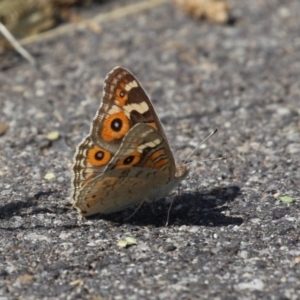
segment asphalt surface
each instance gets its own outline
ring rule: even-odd
[[[0,299],[260,299],[300,299],[300,194],[299,190],[300,176],[300,1],[232,0],[230,4],[232,19],[230,24],[218,25],[205,21],[198,21],[178,10],[171,2],[102,22],[102,33],[98,34],[88,29],[81,28],[25,46],[40,64],[40,70],[36,70],[14,52],[3,54],[0,59],[0,121],[10,127],[0,138]],[[180,195],[176,196],[168,227],[164,226],[171,198],[144,205],[129,221],[122,221],[133,212],[134,208],[107,216],[97,216],[81,220],[69,202],[72,158],[77,144],[88,132],[91,121],[99,105],[105,74],[118,65],[128,68],[136,75],[152,99],[178,161],[182,161],[215,127],[219,132],[208,140],[192,158],[194,164],[191,174],[183,183]],[[111,11],[131,1],[112,1],[86,10],[85,15]],[[117,243],[127,237],[135,238],[137,244],[126,248],[119,247]],[[201,161],[227,155],[227,161]],[[59,139],[53,138],[53,132],[60,135]]]

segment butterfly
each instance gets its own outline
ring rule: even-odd
[[[100,213],[107,214],[123,210],[127,207],[145,202],[152,202],[163,198],[171,192],[189,174],[189,167],[185,164],[176,165],[174,158],[161,123],[149,98],[135,76],[127,70],[121,67],[115,67],[105,78],[101,104],[91,125],[90,132],[77,147],[74,159],[72,184],[73,188],[72,199],[73,205],[83,217]]]

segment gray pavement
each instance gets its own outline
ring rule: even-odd
[[[98,34],[88,29],[80,28],[25,46],[39,62],[41,70],[36,70],[14,52],[3,54],[0,59],[0,122],[10,126],[0,139],[0,299],[270,299],[300,299],[300,191],[300,2],[296,0],[238,0],[230,0],[232,24],[220,25],[196,20],[186,15],[169,2],[102,22],[102,33]],[[79,221],[77,213],[69,203],[72,158],[77,144],[87,133],[100,101],[104,77],[116,64],[126,67],[136,75],[152,99],[178,161],[182,161],[215,127],[219,132],[208,140],[191,159],[196,162],[189,177],[183,183],[180,195],[176,196],[168,227],[164,226],[171,198],[145,205],[127,222],[122,221],[133,212],[134,208],[106,216],[99,215]],[[131,1],[111,1],[84,11],[87,16],[116,9]],[[121,249],[117,243],[126,237],[136,238],[137,245]],[[53,141],[47,137],[50,132],[59,132],[60,138]],[[227,155],[227,161],[200,161]]]

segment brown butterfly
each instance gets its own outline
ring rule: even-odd
[[[72,181],[74,188],[72,199],[74,205],[82,216],[88,216],[98,213],[106,214],[122,210],[135,204],[140,204],[144,202],[151,202],[163,198],[189,174],[189,167],[185,164],[176,166],[174,158],[160,121],[149,98],[136,78],[127,70],[117,66],[105,77],[102,102],[92,123],[89,135],[80,143],[75,154],[73,170],[74,176]]]

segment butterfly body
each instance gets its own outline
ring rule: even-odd
[[[74,205],[82,216],[87,216],[99,213],[105,214],[119,211],[143,201],[151,202],[163,198],[187,176],[189,171],[188,167],[184,164],[177,166],[161,124],[150,100],[137,80],[130,72],[123,68],[117,66],[106,77],[101,105],[93,121],[89,135],[79,144],[74,159],[73,174],[74,172],[73,183],[74,188],[72,199]]]

